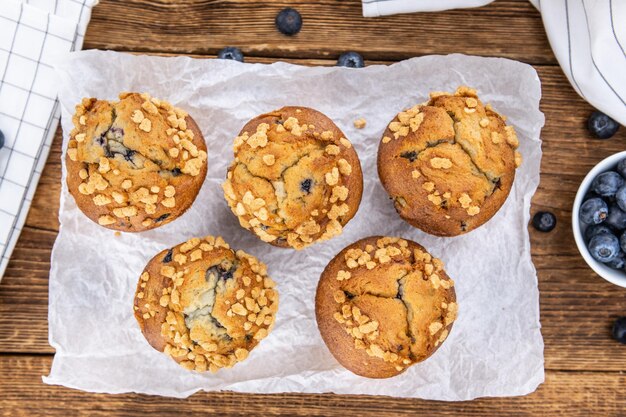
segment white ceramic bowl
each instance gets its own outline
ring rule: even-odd
[[[601,173],[615,169],[618,161],[626,157],[626,150],[608,157],[601,161],[588,173],[582,182],[577,192],[574,202],[572,212],[572,225],[575,241],[579,251],[586,262],[596,273],[606,280],[616,285],[626,288],[626,273],[622,270],[616,270],[609,267],[602,263],[595,260],[588,251],[583,234],[584,227],[579,220],[579,209],[587,192],[589,191],[592,181]]]

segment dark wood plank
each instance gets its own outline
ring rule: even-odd
[[[355,50],[363,54],[367,60],[396,60],[428,54],[444,54],[460,52],[470,54],[508,57],[536,64],[556,63],[545,36],[540,15],[527,0],[500,0],[483,8],[435,13],[418,13],[379,18],[362,18],[361,0],[324,0],[315,2],[271,0],[258,1],[240,0],[221,1],[191,0],[183,2],[143,0],[103,0],[94,10],[85,41],[85,48],[192,54],[214,54],[225,45],[239,46],[247,56],[310,58],[336,58],[342,51]],[[274,20],[277,12],[288,5],[301,11],[304,22],[302,31],[294,37],[284,36],[275,29]]]
[[[118,395],[92,394],[55,386],[42,385],[41,376],[48,374],[51,360],[48,356],[7,356],[0,356],[0,374],[5,375],[19,375],[19,378],[0,378],[0,415],[13,417],[38,415],[66,417],[71,409],[71,416],[122,416],[153,415],[178,417],[183,414],[187,416],[274,415],[297,416],[365,416],[388,417],[403,415],[453,416],[462,414],[469,416],[499,415],[514,416],[558,415],[577,416],[601,415],[607,417],[623,416],[626,400],[623,391],[626,381],[626,375],[618,373],[547,372],[545,383],[534,393],[524,397],[512,398],[493,398],[453,403],[371,396],[276,394],[272,395],[242,394],[229,392],[199,393],[185,400],[132,394]]]
[[[43,171],[37,188],[26,220],[26,224],[31,227],[55,231],[58,231],[59,227],[58,215],[60,202],[58,197],[61,191],[61,157],[62,131],[59,125],[55,135],[46,164]]]
[[[56,232],[41,230],[25,227],[21,235],[11,258],[10,264],[0,285],[0,352],[19,352],[50,353],[55,351],[48,345],[48,325],[47,321],[48,303],[48,277],[50,266],[51,249],[56,237]]]

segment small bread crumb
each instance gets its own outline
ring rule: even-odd
[[[360,119],[356,119],[353,123],[355,128],[359,129],[363,129],[366,125],[367,123],[365,119],[363,118],[358,118]]]

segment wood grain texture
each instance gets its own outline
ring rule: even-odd
[[[482,8],[433,13],[408,14],[372,19],[362,17],[360,0],[285,1],[273,0],[256,1],[244,0],[219,1],[199,0],[174,1],[168,0],[108,0],[95,8],[85,42],[85,48],[110,49],[130,51],[167,52],[190,54],[215,54],[226,45],[238,46],[248,56],[308,58],[337,58],[342,51],[355,50],[363,54],[366,60],[398,60],[420,55],[457,53],[509,57],[536,64],[556,63],[548,44],[540,16],[529,2],[521,0],[501,0]],[[296,8],[301,12],[304,24],[301,32],[290,38],[280,34],[275,28],[274,19],[279,10],[288,6]]]
[[[304,395],[294,394],[259,395],[228,392],[210,393],[202,392],[183,400],[134,394],[112,395],[84,393],[70,389],[42,384],[41,376],[47,374],[51,363],[51,358],[46,356],[0,356],[0,372],[4,375],[10,373],[21,377],[12,379],[0,378],[0,416],[27,417],[40,414],[44,405],[46,417],[67,416],[70,409],[71,416],[118,416],[157,415],[161,417],[255,415],[388,417],[404,415],[451,416],[465,415],[477,417],[491,415],[510,416],[565,415],[569,417],[603,416],[608,417],[622,416],[626,403],[622,389],[626,383],[626,375],[608,372],[601,373],[587,372],[547,372],[545,383],[535,393],[514,399],[492,398],[472,401],[452,403],[373,396],[351,396],[327,394]]]
[[[626,147],[626,129],[622,128],[612,140],[592,140],[583,125],[592,108],[576,95],[557,65],[544,33],[540,16],[526,0],[498,0],[485,8],[434,13],[401,15],[386,18],[362,19],[359,0],[323,0],[318,2],[263,0],[104,0],[95,8],[84,47],[166,55],[181,54],[210,57],[227,44],[243,48],[247,62],[271,62],[282,60],[305,65],[334,65],[337,54],[347,49],[363,52],[368,64],[387,63],[414,56],[456,52],[507,57],[535,64],[542,82],[543,96],[540,109],[545,113],[541,183],[532,203],[531,213],[547,208],[557,214],[558,224],[554,231],[545,235],[530,228],[531,248],[539,279],[542,331],[545,341],[546,381],[536,393],[523,397],[450,403],[380,397],[288,394],[258,395],[227,393],[201,393],[184,400],[138,395],[97,395],[42,384],[40,376],[48,374],[53,350],[48,344],[47,322],[48,280],[51,249],[59,227],[57,217],[61,184],[61,135],[58,131],[23,231],[0,287],[0,416],[62,415],[101,416],[173,415],[340,415],[383,416],[416,414],[489,416],[578,415],[624,416],[626,408],[626,349],[609,338],[609,328],[615,317],[626,314],[626,290],[604,282],[587,267],[577,251],[570,228],[571,206],[579,183],[595,162]],[[305,20],[303,31],[292,39],[275,32],[273,18],[278,10],[289,5],[301,11]]]

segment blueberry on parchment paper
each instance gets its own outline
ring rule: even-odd
[[[221,59],[225,59],[234,60],[240,62],[244,62],[244,56],[240,49],[233,47],[227,46],[219,51],[217,57]]]
[[[364,67],[364,59],[360,54],[356,52],[351,51],[347,52],[341,54],[337,62],[337,66],[347,67],[352,68],[360,68]]]

